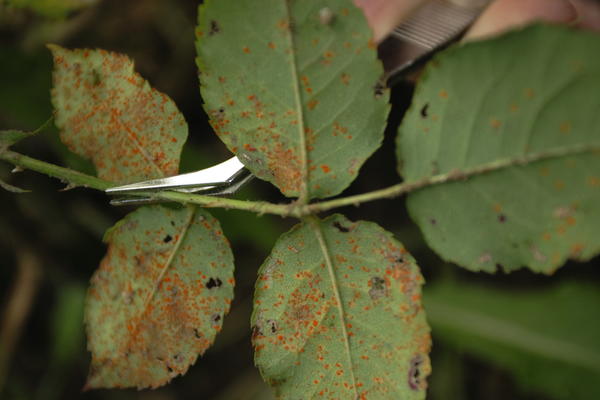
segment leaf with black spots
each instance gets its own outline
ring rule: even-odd
[[[437,185],[410,194],[407,203],[410,214],[421,229],[429,245],[443,258],[475,271],[514,270],[525,266],[536,272],[550,274],[570,259],[585,261],[600,253],[600,155],[596,150],[600,145],[600,43],[598,34],[571,30],[565,27],[536,25],[489,41],[470,43],[453,48],[435,58],[424,73],[417,87],[412,105],[400,127],[397,150],[402,175],[409,182],[441,174],[460,176],[461,171],[511,160],[516,164],[523,158],[580,149],[578,154],[551,157],[526,165],[517,165],[456,182]]]
[[[260,270],[256,285],[254,310],[252,318],[255,361],[265,380],[273,386],[280,399],[310,398],[341,399],[424,399],[430,367],[428,355],[430,344],[429,330],[421,304],[421,287],[423,280],[416,262],[393,236],[374,223],[361,221],[354,223],[338,214],[323,220],[312,218],[296,226],[280,238]]]
[[[142,207],[130,214],[107,232],[108,252],[92,278],[85,309],[89,349],[93,353],[87,388],[135,387],[139,388],[156,387],[166,384],[175,376],[185,373],[189,367],[213,342],[222,325],[222,316],[228,312],[233,295],[233,256],[217,220],[204,210],[191,207],[174,210],[162,206]],[[204,283],[210,280],[221,282],[218,287],[208,288]],[[164,241],[168,235],[172,240]]]

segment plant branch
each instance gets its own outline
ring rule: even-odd
[[[457,181],[464,180],[471,177],[488,173],[512,167],[528,165],[533,162],[555,158],[586,153],[600,152],[600,144],[583,144],[557,149],[552,149],[536,153],[527,154],[521,157],[496,160],[492,162],[461,170],[454,170],[444,174],[435,175],[412,181],[400,183],[389,187],[357,195],[340,198],[311,204],[307,206],[304,212],[310,214],[314,214],[340,207],[352,205],[356,206],[362,203],[368,202],[380,199],[393,198],[430,186]]]
[[[212,208],[217,207],[250,211],[262,214],[273,214],[283,216],[293,216],[298,217],[302,216],[301,210],[295,203],[287,204],[275,204],[259,201],[249,201],[195,194],[182,193],[170,191],[162,192],[143,192],[135,193],[136,197],[146,197],[153,201],[170,201],[198,205]],[[0,151],[0,159],[4,160],[24,169],[36,171],[67,182],[73,185],[91,188],[103,191],[116,184],[74,170],[49,163],[12,151]]]
[[[297,202],[286,204],[276,204],[260,201],[250,201],[196,194],[183,193],[171,191],[157,192],[141,192],[130,195],[138,197],[145,197],[152,201],[169,201],[187,204],[194,204],[210,208],[216,207],[249,211],[261,214],[271,214],[287,217],[301,217],[326,211],[340,207],[354,205],[381,199],[392,198],[430,186],[463,180],[472,177],[512,167],[524,166],[533,162],[573,155],[596,152],[600,154],[600,144],[582,144],[558,149],[552,149],[515,158],[503,159],[461,170],[455,170],[447,173],[435,175],[412,181],[400,183],[389,187],[357,195],[345,197],[304,205]],[[75,185],[87,187],[103,191],[114,184],[92,176],[42,161],[11,151],[0,151],[0,158],[22,168],[33,170],[68,182]]]
[[[6,150],[0,152],[0,159],[7,161],[18,167],[31,170],[42,173],[47,175],[67,182],[74,185],[92,188],[103,191],[114,184],[103,180],[68,168],[62,167],[36,159],[30,157],[13,151]]]

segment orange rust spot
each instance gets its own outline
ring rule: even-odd
[[[600,178],[593,176],[588,176],[586,180],[587,185],[591,187],[599,187],[600,185]]]
[[[277,26],[279,29],[284,30],[288,30],[289,28],[289,21],[286,19],[282,19],[278,21]]]
[[[247,54],[250,54],[251,51],[250,51],[249,47],[245,46],[243,48],[243,52]]]
[[[526,97],[530,99],[534,97],[535,93],[533,89],[531,88],[526,88],[524,91],[525,98]]]
[[[500,128],[502,126],[502,122],[495,118],[491,118],[490,122],[490,126],[495,129]]]
[[[228,100],[228,105],[233,106],[235,103],[233,100]]]
[[[495,203],[493,206],[493,208],[494,212],[499,213],[502,211],[502,205],[498,203]]]
[[[547,233],[544,233],[542,237],[543,239],[543,240],[547,241],[551,240],[552,236],[550,233],[546,232]]]
[[[440,98],[445,99],[449,98],[448,97],[448,93],[445,89],[441,89],[443,90],[440,90],[439,94],[438,94]]]
[[[570,248],[570,255],[574,257],[579,255],[583,250],[585,246],[583,244],[579,243],[574,243]]]
[[[342,8],[341,11],[340,11],[343,16],[348,16],[349,14],[349,9],[347,8]]]
[[[565,185],[564,181],[560,180],[556,180],[554,183],[554,186],[556,190],[560,190],[564,189]]]
[[[269,42],[268,45],[269,48],[271,49],[275,49],[276,47],[276,46],[273,42]]]
[[[318,100],[312,99],[307,104],[307,106],[309,110],[313,110],[319,102]]]
[[[317,38],[314,39],[313,40],[312,38],[311,43],[313,47],[317,45],[319,43],[319,39]]]
[[[350,82],[350,75],[346,73],[342,73],[341,76],[341,80],[344,85],[348,85]]]
[[[519,110],[519,106],[516,104],[512,103],[509,108],[511,112],[517,112]]]
[[[565,121],[561,123],[559,129],[562,134],[567,134],[571,133],[571,128],[572,130],[571,123],[567,121]]]
[[[253,152],[257,150],[257,149],[249,144],[244,144],[244,148],[248,151],[249,151]]]
[[[576,221],[576,219],[572,216],[568,216],[565,220],[565,221],[568,226],[572,226],[575,225]]]
[[[330,171],[330,167],[327,165],[321,165],[320,167],[324,173],[329,173]]]
[[[225,83],[226,79],[225,77],[221,76],[219,76],[218,81],[221,83]]]

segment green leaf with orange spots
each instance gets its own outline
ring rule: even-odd
[[[440,174],[458,174],[465,169],[528,156],[588,147],[590,151],[507,168],[459,182],[438,185],[410,194],[407,204],[410,214],[422,230],[429,245],[444,258],[472,270],[495,271],[500,268],[509,271],[525,266],[536,272],[552,273],[568,259],[587,260],[600,252],[600,155],[592,150],[600,145],[600,40],[597,34],[571,30],[564,27],[537,25],[491,40],[455,47],[438,57],[430,64],[418,85],[413,103],[400,128],[397,148],[402,174],[408,182]]]
[[[72,151],[93,161],[99,177],[112,182],[125,183],[177,174],[181,149],[187,137],[187,124],[172,100],[165,95],[150,87],[148,83],[135,72],[133,62],[125,55],[99,50],[80,49],[71,51],[55,45],[49,45],[54,57],[52,100],[56,113],[55,123],[61,130],[61,139]]]
[[[222,232],[218,222],[208,212],[192,207],[172,209],[161,206],[142,207],[130,214],[107,233],[108,251],[99,268],[92,278],[85,309],[89,349],[92,353],[92,361],[86,388],[135,387],[139,389],[164,385],[177,375],[185,373],[191,364],[213,343],[215,335],[221,330],[223,315],[228,312],[233,293],[233,258],[229,245]]]
[[[213,128],[221,139],[255,175],[276,185],[287,196],[305,199],[323,198],[339,194],[354,180],[362,164],[381,144],[388,111],[388,93],[377,83],[383,72],[371,36],[371,32],[360,9],[355,7],[352,0],[269,1],[265,0],[209,0],[199,9],[199,24],[196,31],[202,97]]]
[[[423,279],[415,261],[393,236],[372,222],[352,222],[340,215],[334,215],[324,220],[310,218],[282,236],[261,268],[256,286],[254,311],[252,318],[255,361],[266,381],[274,387],[280,399],[312,398],[335,399],[425,399],[426,378],[430,371],[428,354],[430,347],[429,328],[420,302]]]

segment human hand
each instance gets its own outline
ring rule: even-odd
[[[554,23],[562,23],[587,29],[600,31],[600,2],[593,0],[494,0],[473,25],[465,36],[466,41],[489,36],[539,20]],[[416,8],[427,0],[355,0],[356,5],[362,8],[374,32],[374,38],[378,43],[384,38]]]

